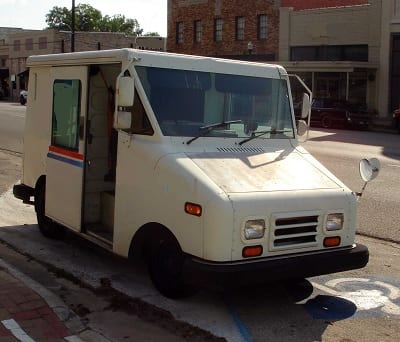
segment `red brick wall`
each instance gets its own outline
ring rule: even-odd
[[[277,2],[273,0],[196,0],[169,0],[168,17],[168,27],[167,50],[171,52],[210,56],[225,55],[237,55],[248,54],[247,45],[250,40],[254,46],[253,53],[259,55],[274,54],[277,59],[279,39],[279,8],[273,5]],[[258,26],[258,14],[266,14],[268,18],[268,38],[265,40],[257,40]],[[222,42],[214,42],[214,19],[218,17],[223,18],[223,35]],[[245,17],[245,27],[244,40],[240,41],[236,40],[236,16],[241,16]],[[202,20],[202,39],[200,44],[194,42],[194,20]],[[176,22],[184,22],[184,40],[183,44],[177,44],[176,39]]]
[[[281,7],[292,7],[296,10],[312,9],[319,8],[333,7],[346,6],[350,6],[368,4],[368,0],[281,0]]]

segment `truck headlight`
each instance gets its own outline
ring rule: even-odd
[[[244,236],[246,240],[256,239],[260,239],[264,236],[265,228],[265,221],[262,219],[257,219],[253,220],[250,220],[246,221],[244,228]]]
[[[328,214],[326,222],[326,230],[329,231],[333,231],[340,230],[343,228],[344,218],[344,214],[342,213],[330,213],[332,214]]]

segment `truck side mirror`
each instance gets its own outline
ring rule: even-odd
[[[122,76],[124,77],[120,77],[118,85],[118,101],[117,105],[121,107],[129,107],[133,106],[134,100],[134,79],[128,76]]]
[[[118,110],[116,114],[116,116],[114,124],[114,128],[118,130],[118,129],[122,130],[126,130],[131,128],[132,116],[131,112],[126,111],[122,111]]]
[[[309,95],[305,93],[304,92],[303,97],[301,113],[301,118],[304,119],[308,117],[310,113],[311,108],[311,104]]]
[[[363,159],[360,161],[359,168],[360,175],[364,182],[368,182],[376,178],[380,170],[380,163],[378,159],[376,158],[375,158],[368,159]]]
[[[363,159],[360,161],[359,168],[360,175],[363,181],[365,182],[363,187],[362,188],[361,192],[356,193],[358,199],[361,197],[365,189],[368,182],[376,178],[381,168],[379,160],[376,158],[372,158],[370,159]]]
[[[308,129],[308,127],[307,123],[303,120],[299,120],[297,123],[297,132],[298,136],[302,136],[306,134]]]

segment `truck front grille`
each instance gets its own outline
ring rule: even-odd
[[[317,244],[318,229],[320,220],[320,215],[312,215],[283,217],[282,215],[276,215],[272,221],[271,232],[271,244],[270,246],[271,250],[276,250],[302,248],[316,246]]]

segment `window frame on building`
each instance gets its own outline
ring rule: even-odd
[[[397,17],[395,16],[400,16],[400,0],[395,0],[394,3],[394,16]]]
[[[368,44],[359,44],[357,45],[327,45],[305,46],[294,46],[290,48],[290,60],[293,61],[360,61],[367,62],[369,58]]]
[[[194,35],[193,40],[195,44],[200,44],[202,39],[202,21],[200,20],[195,20],[193,26],[194,30],[193,33]]]
[[[38,40],[38,45],[39,49],[47,49],[47,37],[45,36],[41,37],[39,37]]]
[[[18,38],[17,40],[14,40],[13,43],[13,50],[16,51],[20,51],[21,49],[21,42]]]
[[[176,44],[178,45],[182,45],[184,42],[184,25],[183,21],[180,21],[176,23]]]
[[[258,14],[257,19],[257,34],[258,40],[267,40],[268,38],[268,18],[267,14]]]
[[[214,19],[214,41],[218,43],[218,42],[222,42],[223,38],[223,19],[219,17],[218,17]]]
[[[245,37],[245,17],[243,16],[237,16],[235,19],[235,37],[237,41],[243,41]]]
[[[33,50],[33,38],[26,38],[25,41],[25,50]]]

